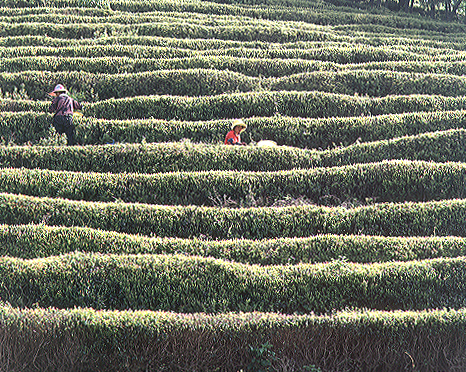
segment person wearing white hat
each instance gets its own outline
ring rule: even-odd
[[[68,95],[66,88],[59,83],[49,95],[54,97],[54,98],[48,111],[54,113],[52,124],[58,133],[65,133],[67,137],[67,145],[76,145],[75,134],[75,127],[73,123],[73,111],[82,109],[82,105]]]
[[[247,143],[241,142],[240,133],[242,133],[245,129],[246,131],[247,125],[240,119],[235,119],[232,124],[231,129],[227,134],[225,138],[225,145],[241,145],[245,146],[246,144]]]

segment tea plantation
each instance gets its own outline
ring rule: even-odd
[[[302,0],[221,1],[181,0],[0,0],[0,371],[191,371],[310,371],[319,372],[370,371],[465,371],[466,365],[466,23],[444,22],[380,7],[351,7],[342,1]],[[82,116],[74,116],[78,146],[66,146],[66,138],[51,127],[49,92],[60,82],[83,105]],[[224,146],[224,137],[237,117],[249,126],[241,136],[248,146]],[[275,141],[278,146],[257,146],[261,140]]]

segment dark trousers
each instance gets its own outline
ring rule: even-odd
[[[76,145],[75,132],[75,128],[73,123],[73,119],[72,115],[55,115],[52,123],[56,131],[60,134],[66,133],[67,139],[67,145]]]

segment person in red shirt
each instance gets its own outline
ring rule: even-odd
[[[59,134],[65,133],[67,137],[67,145],[76,145],[75,134],[75,127],[73,123],[73,111],[82,109],[82,105],[69,96],[66,89],[63,85],[59,84],[55,86],[54,91],[50,92],[49,95],[54,97],[50,107],[49,106],[49,111],[54,113],[52,124]]]
[[[247,125],[241,119],[237,119],[233,121],[231,129],[227,134],[225,138],[225,145],[241,145],[245,146],[246,144],[247,143],[241,142],[240,133],[242,133],[247,127]]]

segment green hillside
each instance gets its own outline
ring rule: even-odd
[[[81,372],[153,371],[300,372],[403,371],[450,372],[466,370],[466,28],[462,1],[425,3],[300,0],[20,0],[0,0],[0,347],[0,371],[72,371]],[[78,146],[66,146],[66,137],[51,126],[50,93],[56,84],[64,84],[72,97],[84,104],[80,116],[74,114]],[[224,146],[224,139],[234,119],[243,119],[248,128],[241,136],[248,146]],[[266,139],[277,145],[260,146]]]

